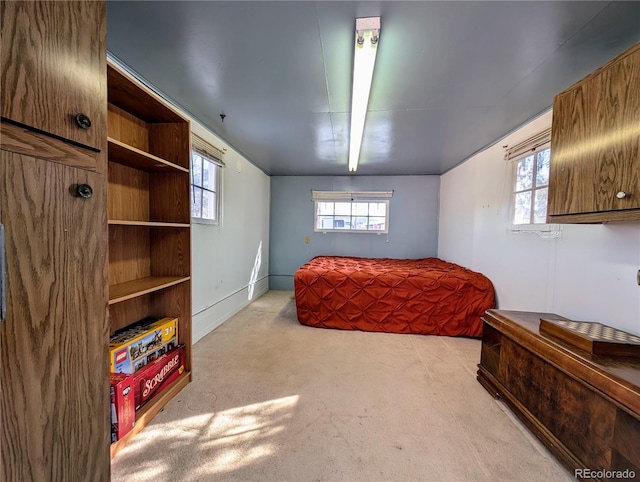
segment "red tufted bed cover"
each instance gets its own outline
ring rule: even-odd
[[[299,268],[294,275],[294,284],[297,315],[299,323],[315,327],[398,333],[480,337],[482,333],[481,317],[485,311],[495,307],[494,288],[490,280],[481,274],[437,258],[409,259],[366,258],[331,256],[317,256]]]

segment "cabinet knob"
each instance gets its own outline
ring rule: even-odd
[[[89,117],[82,113],[79,113],[75,115],[75,121],[78,127],[82,128],[83,129],[88,129],[92,126],[91,121]]]
[[[618,199],[622,199],[626,198],[627,194],[625,193],[627,192],[621,191],[617,193],[616,196]]]
[[[93,194],[93,190],[91,186],[87,184],[79,184],[76,188],[76,194],[80,197],[84,199],[88,199],[92,197]]]

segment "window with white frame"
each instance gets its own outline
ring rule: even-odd
[[[312,199],[314,203],[314,232],[389,233],[389,200],[392,196],[392,191],[359,192],[337,191],[312,191]]]
[[[535,225],[546,224],[550,162],[551,151],[550,146],[550,128],[532,137],[507,149],[506,159],[514,164],[514,173],[511,224],[515,227],[526,225]]]
[[[224,164],[221,159],[223,153],[193,134],[192,139],[191,170],[191,217],[194,222],[218,225],[220,221],[221,205],[221,194],[222,168]]]
[[[548,193],[550,148],[548,147],[517,160],[514,194],[514,209],[513,224],[546,224]]]

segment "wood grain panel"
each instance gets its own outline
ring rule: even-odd
[[[108,101],[124,110],[131,113],[149,123],[158,123],[185,122],[184,118],[173,110],[168,104],[144,87],[132,80],[117,67],[112,64],[108,64],[107,69],[107,81],[109,86],[108,93]]]
[[[109,225],[109,284],[113,285],[130,281],[135,279],[147,277],[151,275],[151,257],[150,228],[145,226]]]
[[[149,186],[150,174],[146,172],[135,169],[116,163],[109,162],[108,171],[109,180],[108,201],[108,219],[120,220],[143,221],[150,221],[149,204]]]
[[[101,154],[69,143],[61,142],[49,136],[5,121],[0,121],[0,143],[2,149],[21,154],[55,162],[69,166],[92,170],[98,170],[98,158],[105,159]],[[101,167],[104,174],[104,161]]]
[[[605,211],[607,212],[586,213],[563,215],[550,215],[546,218],[548,223],[593,224],[614,221],[633,221],[640,220],[640,210],[630,209],[632,210]]]
[[[615,407],[577,382],[569,378],[538,357],[525,354],[524,350],[507,338],[502,341],[501,357],[506,361],[501,366],[498,378],[513,395],[518,400],[571,451],[582,455],[581,460],[589,467],[609,467],[611,462],[610,448],[613,438],[613,430],[616,413]],[[594,438],[600,440],[601,444],[590,443]]]
[[[190,125],[188,121],[180,123],[149,124],[149,151],[153,154],[175,164],[185,168],[190,169],[190,154],[191,150],[190,141]]]
[[[558,96],[554,100],[551,152],[552,157],[550,179],[549,215],[575,214],[640,209],[640,43],[636,45],[597,71]],[[620,199],[615,195],[622,191],[627,195]]]
[[[189,173],[154,173],[150,184],[149,195],[150,211],[151,219],[155,221],[168,222],[191,223],[190,213],[191,208],[190,201],[190,177]]]
[[[0,151],[0,172],[2,216],[6,234],[7,287],[8,317],[0,326],[0,360],[7,369],[0,372],[0,405],[2,468],[2,480],[85,480],[89,473],[94,480],[109,480],[108,439],[108,370],[106,344],[108,331],[106,312],[106,250],[105,181],[102,175],[4,151]],[[71,196],[67,187],[77,183],[88,183],[94,187],[94,197],[86,200]]]
[[[490,394],[496,398],[501,398],[504,402],[524,424],[550,451],[561,463],[571,471],[575,469],[583,469],[587,468],[579,459],[579,458],[566,447],[562,443],[548,428],[541,424],[539,420],[492,374],[487,371],[484,366],[479,366],[477,374],[477,379]]]
[[[0,93],[2,116],[29,127],[99,150],[105,150],[106,99],[106,9],[104,1],[86,1],[64,2],[2,1],[0,7],[1,36],[0,51],[2,86]],[[92,125],[89,129],[81,129],[75,124],[74,116],[82,112],[91,119]]]
[[[150,235],[151,273],[154,276],[189,276],[191,271],[191,257],[190,250],[191,246],[190,237],[190,231],[186,229],[176,228],[153,228]]]
[[[108,104],[108,137],[113,138],[125,144],[129,145],[146,152],[149,152],[149,128],[147,123],[126,111],[112,104]]]
[[[109,306],[110,330],[110,335],[113,335],[116,331],[151,315],[151,297],[148,295],[138,297],[115,304]]]

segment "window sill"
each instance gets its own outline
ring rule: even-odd
[[[192,224],[198,224],[212,226],[218,226],[220,225],[219,221],[212,220],[201,218],[196,218],[192,217],[191,220]]]
[[[509,227],[509,232],[513,234],[535,234],[546,239],[551,239],[560,238],[562,232],[561,225],[557,224],[511,224]]]
[[[358,234],[375,234],[377,235],[388,234],[388,231],[359,230],[337,229],[331,230],[333,229],[320,230],[322,229],[315,229],[314,232],[319,233],[325,234],[332,233]]]

